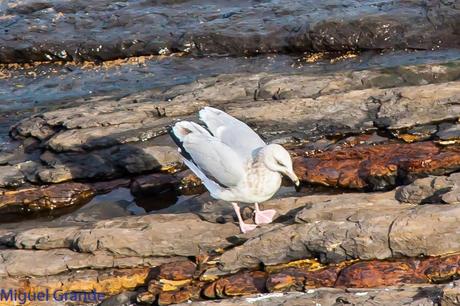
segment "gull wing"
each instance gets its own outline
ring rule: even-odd
[[[223,143],[234,150],[240,157],[242,161],[252,158],[253,150],[266,146],[266,143],[247,125],[243,122],[218,109],[210,107],[205,107],[199,112],[200,120],[204,122],[211,133]]]
[[[242,160],[238,154],[231,148],[220,140],[212,135],[205,129],[199,125],[192,122],[183,121],[175,124],[172,130],[175,136],[180,143],[180,147],[186,152],[181,152],[185,158],[192,160],[195,165],[209,177],[213,178],[219,183],[227,187],[236,186],[241,181],[245,174]],[[191,168],[192,172],[195,169]]]

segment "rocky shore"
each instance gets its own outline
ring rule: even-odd
[[[299,1],[206,2],[200,1],[70,1],[32,1],[14,1],[0,7],[0,63],[0,193],[0,287],[28,292],[55,291],[98,291],[106,296],[101,305],[284,305],[454,305],[460,304],[460,174],[460,53],[458,49],[460,6],[455,1],[407,2],[344,1],[323,3]],[[275,222],[241,235],[230,204],[212,199],[195,176],[184,165],[167,131],[178,120],[197,120],[196,112],[205,106],[217,107],[250,124],[266,141],[284,145],[293,157],[294,169],[303,184],[298,192],[286,181],[275,197],[260,206],[277,210]],[[243,219],[251,223],[253,206],[242,204]],[[48,305],[65,305],[61,300]]]
[[[233,75],[213,77],[200,82],[170,88],[151,103],[152,91],[137,93],[118,100],[105,100],[37,114],[11,126],[12,143],[2,153],[0,206],[4,214],[27,214],[58,211],[64,207],[77,209],[98,195],[127,187],[135,197],[147,197],[153,206],[157,197],[166,191],[189,196],[184,201],[140,216],[129,215],[105,219],[59,218],[34,224],[20,223],[4,224],[0,230],[2,287],[65,290],[98,290],[114,296],[106,301],[106,305],[117,305],[119,299],[164,305],[192,300],[227,298],[257,294],[269,294],[230,302],[237,304],[261,301],[273,303],[309,303],[313,297],[326,304],[332,299],[359,302],[372,298],[387,302],[390,293],[375,288],[402,286],[397,293],[412,304],[458,299],[455,280],[459,274],[458,211],[460,177],[455,173],[460,167],[458,109],[460,66],[455,62],[402,67],[397,69],[375,69],[344,73],[340,72],[313,77],[288,74]],[[294,159],[294,167],[304,186],[298,194],[287,184],[283,193],[263,204],[263,208],[275,208],[279,214],[275,222],[244,235],[240,234],[228,203],[210,199],[196,178],[182,168],[178,154],[166,133],[167,127],[177,120],[195,118],[195,113],[206,104],[219,107],[246,121],[268,141],[281,143],[289,149]],[[252,208],[246,207],[243,216],[251,218]]]

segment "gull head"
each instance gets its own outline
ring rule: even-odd
[[[294,184],[298,187],[300,184],[299,180],[296,174],[294,173],[293,168],[292,160],[287,150],[280,145],[276,144],[271,144],[266,146],[263,150],[264,162],[267,168],[271,170],[279,173],[290,178]]]

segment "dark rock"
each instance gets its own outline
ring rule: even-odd
[[[136,303],[137,292],[133,291],[127,291],[114,296],[110,297],[106,299],[101,303],[100,302],[100,306],[127,306],[132,305],[135,301]]]
[[[173,190],[178,182],[174,175],[158,173],[151,174],[142,176],[135,178],[131,184],[131,193],[135,196],[143,196],[156,194],[170,190]]]
[[[443,123],[439,125],[439,130],[436,134],[442,142],[454,142],[460,140],[460,125],[457,124]]]
[[[22,137],[28,137],[32,136],[40,140],[45,140],[51,136],[56,132],[47,123],[43,118],[37,117],[33,117],[24,120],[20,122],[12,128],[12,136],[15,137],[19,136]]]
[[[57,154],[46,151],[41,157],[42,161],[46,163],[49,167],[41,170],[38,175],[43,182],[51,182],[55,183],[73,179],[107,179],[119,177],[125,174],[139,174],[148,171],[156,170],[156,171],[176,165],[180,162],[180,156],[175,148],[164,146],[158,146],[148,142],[125,145],[116,146],[107,149],[97,150],[87,153],[79,153],[73,152]]]

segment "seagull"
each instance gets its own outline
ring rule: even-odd
[[[272,223],[276,210],[260,210],[259,204],[271,198],[280,188],[283,175],[291,179],[295,185],[299,186],[299,180],[293,170],[292,160],[286,149],[277,144],[267,144],[245,123],[218,109],[210,107],[204,107],[199,113],[199,119],[205,124],[206,128],[194,122],[186,121],[177,122],[171,129],[170,134],[178,146],[186,166],[200,179],[213,198],[223,200],[231,203],[238,219],[241,232],[245,233],[254,229],[261,224]],[[255,204],[254,219],[255,224],[246,224],[243,220],[237,202]]]

